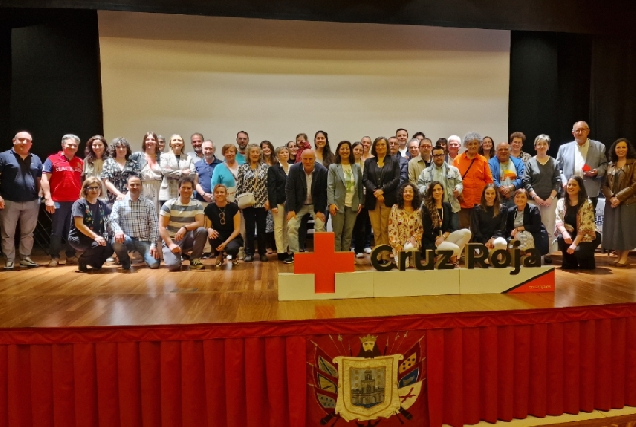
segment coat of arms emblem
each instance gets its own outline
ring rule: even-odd
[[[316,346],[314,371],[315,391],[319,403],[328,414],[320,423],[325,424],[334,418],[346,421],[375,421],[374,426],[381,420],[395,416],[411,419],[411,415],[408,410],[416,401],[422,390],[423,377],[422,366],[423,359],[419,340],[404,354],[384,354],[378,349],[377,336],[368,335],[360,338],[360,350],[356,356],[336,356],[329,360],[328,356]],[[388,346],[388,340],[383,353],[387,353]]]

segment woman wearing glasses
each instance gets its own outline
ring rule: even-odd
[[[81,198],[73,203],[72,210],[73,219],[67,242],[80,254],[78,259],[79,271],[87,273],[89,265],[94,270],[99,270],[113,251],[106,237],[106,222],[111,211],[106,202],[98,199],[101,193],[101,180],[95,177],[90,177],[84,181],[81,191]]]
[[[217,184],[213,189],[213,195],[215,202],[208,205],[204,211],[210,246],[217,252],[217,257],[216,266],[219,267],[223,264],[224,252],[230,255],[235,264],[238,262],[237,257],[239,250],[243,245],[243,240],[240,233],[241,215],[238,207],[235,203],[231,203],[227,201],[228,192],[227,187],[222,184]]]

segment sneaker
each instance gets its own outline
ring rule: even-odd
[[[364,258],[365,254],[363,253],[357,253],[356,256],[356,258],[360,258],[358,259]]]
[[[364,249],[364,252],[367,254],[371,254],[372,251],[371,248],[368,247]]]
[[[290,254],[283,262],[286,264],[292,264],[294,262],[294,258],[293,254]]]
[[[264,254],[262,255],[260,255],[260,262],[268,262],[268,259],[266,255]]]
[[[77,264],[78,264],[78,258],[75,256],[71,256],[73,257],[67,257],[66,260],[66,265]]]
[[[4,270],[13,270],[14,268],[14,261],[6,261],[4,268]]]
[[[254,259],[253,255],[245,255],[244,260],[244,262],[253,262],[254,260]]]
[[[57,267],[59,264],[59,258],[53,258],[49,261],[48,266],[49,267]]]
[[[32,268],[39,267],[39,264],[36,263],[29,258],[31,257],[26,257],[20,260],[20,267]]]
[[[202,264],[201,260],[197,258],[193,258],[190,262],[190,269],[199,270],[203,269],[204,265]]]

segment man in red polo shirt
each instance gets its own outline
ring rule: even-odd
[[[46,209],[52,216],[52,227],[49,253],[51,257],[48,267],[56,267],[59,263],[62,238],[67,240],[70,226],[72,206],[75,201],[79,199],[82,186],[81,176],[83,169],[83,160],[75,156],[80,142],[79,136],[68,134],[62,137],[62,151],[49,156],[44,164],[41,185],[45,200]],[[78,264],[74,249],[66,242],[66,264]]]

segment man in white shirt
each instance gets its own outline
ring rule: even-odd
[[[400,128],[396,130],[396,137],[398,142],[400,155],[405,158],[408,158],[408,150],[407,146],[408,136],[408,132],[405,128]]]

